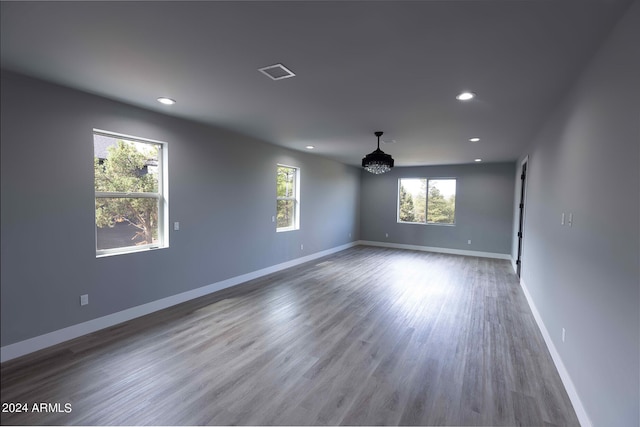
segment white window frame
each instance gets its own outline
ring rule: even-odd
[[[457,201],[457,187],[458,177],[402,177],[398,179],[396,213],[397,223],[402,224],[432,225],[435,226],[447,226],[451,227],[456,225],[456,213],[454,213],[454,221],[451,223],[444,223],[430,222],[428,221],[429,197],[428,190],[429,192],[429,181],[436,180],[454,180],[456,184],[456,203]],[[402,221],[400,218],[400,193],[401,183],[403,179],[418,179],[426,181],[425,208],[425,222],[407,221]]]
[[[276,171],[276,177],[277,175],[277,171],[280,167],[292,169],[295,171],[294,178],[295,195],[293,197],[289,197],[277,196],[277,187],[276,189],[276,232],[285,232],[299,230],[300,228],[300,169],[299,167],[282,164],[277,164]],[[277,227],[277,200],[285,200],[294,201],[294,220],[292,226],[284,227]],[[275,185],[277,186],[277,180]]]
[[[169,247],[168,200],[168,164],[167,160],[168,156],[167,149],[168,144],[166,142],[98,129],[93,129],[93,135],[101,135],[107,137],[120,139],[147,144],[152,144],[158,146],[158,193],[120,192],[95,192],[94,201],[94,225],[96,253],[96,258],[107,256],[130,253],[140,252],[149,250]],[[95,224],[95,201],[99,198],[153,198],[158,200],[158,238],[157,242],[151,244],[105,249],[97,249],[97,224]]]
[[[426,208],[427,210],[426,204],[427,202],[425,198],[425,222],[413,221],[402,221],[400,218],[400,194],[401,184],[403,179],[407,180],[410,179],[420,179],[420,180],[424,179],[428,189],[428,179],[423,177],[403,177],[399,178],[398,177],[397,196],[396,209],[397,223],[402,224],[415,224],[422,225],[426,224]]]

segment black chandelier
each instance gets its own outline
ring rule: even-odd
[[[383,134],[383,132],[379,131],[374,133],[378,139],[378,148],[371,153],[365,156],[362,160],[362,167],[369,172],[375,174],[380,174],[385,173],[391,170],[394,165],[394,159],[389,155],[380,150],[380,138]]]

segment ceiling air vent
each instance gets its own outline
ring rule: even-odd
[[[276,64],[270,66],[264,67],[259,69],[259,71],[271,78],[273,80],[280,80],[296,76],[296,75],[282,64]]]

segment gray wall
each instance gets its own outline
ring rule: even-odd
[[[522,278],[534,302],[594,426],[639,426],[640,275],[639,271],[640,201],[640,2],[635,3],[543,127],[528,151],[529,164]],[[574,215],[572,227],[560,225],[562,212]],[[566,328],[566,341],[561,340],[562,328]],[[513,257],[517,246],[513,241]]]
[[[467,250],[507,254],[511,252],[510,234],[512,229],[513,213],[514,175],[515,163],[489,163],[483,164],[411,167],[398,167],[383,175],[374,175],[363,171],[361,199],[361,236],[363,240],[461,250]],[[412,178],[413,177],[457,177],[455,226],[441,225],[403,224],[397,223],[398,178]],[[472,240],[471,246],[466,242]],[[385,233],[390,234],[387,239]]]
[[[3,71],[1,82],[1,342],[3,346],[129,308],[358,240],[359,220],[360,170],[302,152],[291,151],[222,130],[155,113]],[[170,248],[96,259],[94,233],[93,149],[92,128],[101,129],[169,142],[169,221],[180,221],[181,231],[170,231]],[[301,230],[277,234],[271,218],[275,213],[275,172],[277,162],[301,167]],[[80,308],[79,295],[87,293],[91,304]]]

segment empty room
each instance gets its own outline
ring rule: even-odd
[[[1,425],[203,425],[640,426],[640,1],[627,0],[547,1],[264,1],[84,1],[0,2],[1,314]]]

